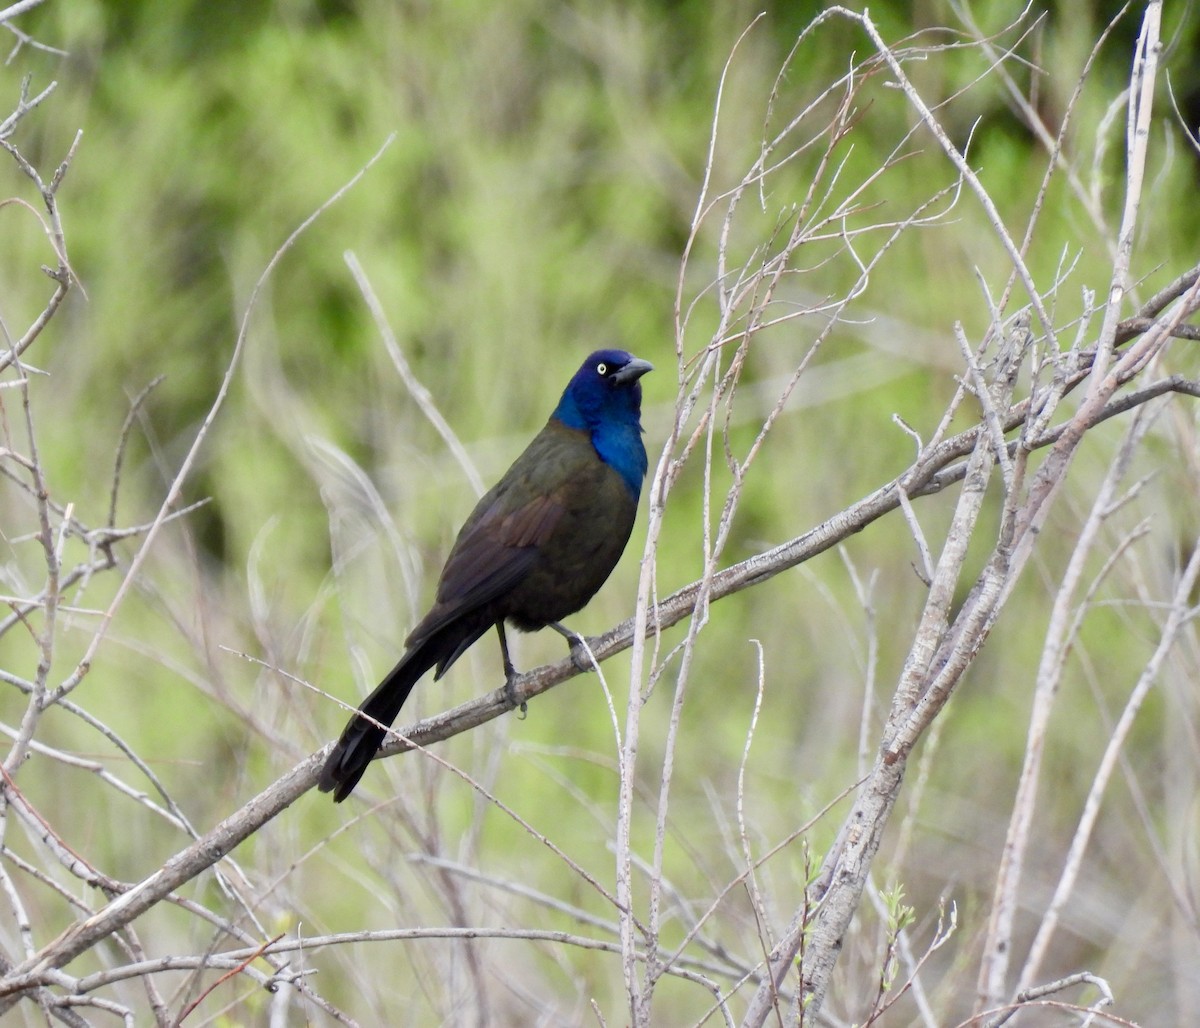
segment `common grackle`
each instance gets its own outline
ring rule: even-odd
[[[440,578],[433,606],[408,637],[404,656],[361,706],[347,725],[323,767],[318,786],[340,802],[354,789],[387,734],[382,725],[391,725],[417,681],[433,666],[436,680],[494,624],[498,631],[507,682],[516,675],[508,655],[504,621],[525,632],[551,625],[571,639],[572,635],[556,622],[584,607],[609,576],[628,542],[647,465],[640,424],[641,378],[653,365],[619,349],[592,352],[572,378],[547,423],[501,479],[478,503],[457,536]]]

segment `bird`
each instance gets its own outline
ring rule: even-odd
[[[498,633],[506,682],[510,690],[516,674],[508,653],[505,622],[526,633],[550,626],[572,641],[572,656],[578,637],[558,622],[585,606],[610,576],[630,537],[648,464],[641,424],[641,378],[654,366],[622,349],[600,349],[588,355],[570,380],[548,421],[499,481],[478,502],[460,530],[443,567],[432,606],[407,637],[403,656],[353,715],[323,765],[317,787],[341,803],[358,784],[416,683],[433,667],[438,681],[467,649],[494,626]]]

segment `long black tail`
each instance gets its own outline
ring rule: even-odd
[[[380,724],[375,724],[357,714],[351,718],[323,767],[318,783],[320,792],[333,792],[334,802],[341,802],[353,791],[387,735],[385,728],[393,723],[416,683],[441,658],[440,647],[435,645],[436,637],[406,652],[400,661],[361,705],[359,711]]]

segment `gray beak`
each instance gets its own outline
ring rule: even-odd
[[[612,380],[619,385],[628,385],[636,381],[646,373],[653,370],[653,365],[647,361],[637,358],[633,358],[625,366],[611,376]]]

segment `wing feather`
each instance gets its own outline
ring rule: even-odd
[[[507,510],[502,497],[498,497],[479,517],[472,519],[460,534],[443,569],[433,607],[409,637],[408,646],[414,645],[451,622],[485,606],[506,593],[525,577],[537,562],[541,545],[550,537],[566,508],[557,493],[537,497],[515,510]]]

